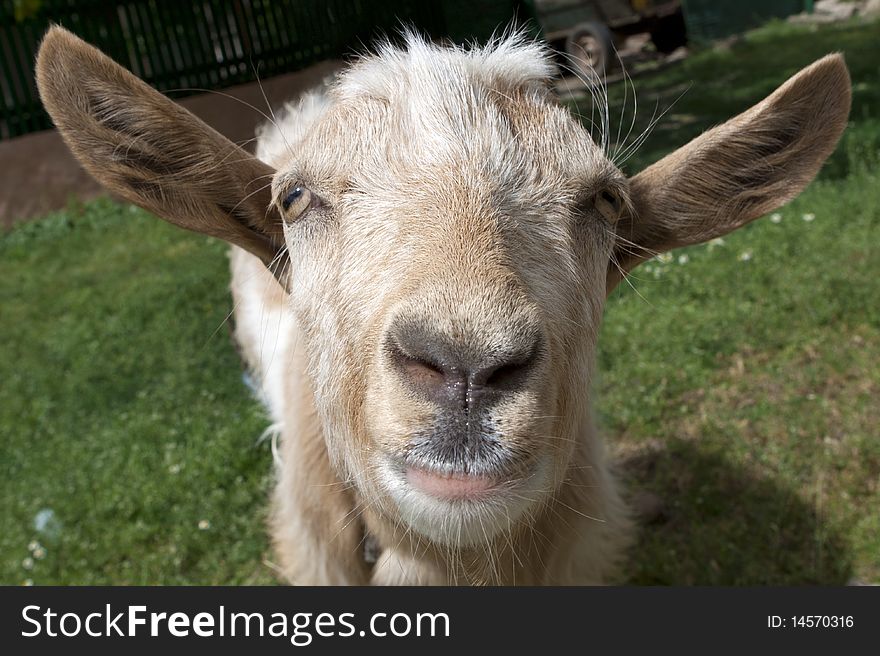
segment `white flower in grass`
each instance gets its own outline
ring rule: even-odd
[[[678,262],[680,265],[684,265],[688,263],[689,261],[689,257],[687,254],[683,254],[678,257]]]
[[[181,465],[176,463],[169,466],[169,472],[174,475],[178,474],[181,470]]]
[[[26,579],[22,582],[22,586],[29,587],[33,587],[34,583],[32,579]]]
[[[32,540],[28,545],[28,551],[33,552],[40,548],[41,548],[41,546],[39,542],[35,540]]]
[[[775,224],[777,224],[781,223],[782,219],[783,218],[781,213],[774,213],[770,215],[770,221]]]
[[[31,557],[27,557],[22,561],[21,565],[25,570],[29,570],[33,569],[34,565],[34,561]]]
[[[806,213],[802,215],[802,217],[803,221],[807,222],[811,222],[816,218],[814,213]]]
[[[659,254],[656,258],[660,263],[667,264],[673,262],[673,254],[666,252],[668,253],[663,253]]]
[[[209,529],[210,527],[210,523],[207,519],[203,519],[199,521],[198,526],[199,530],[200,530],[204,531]]]
[[[707,243],[707,247],[710,251],[715,249],[715,248],[723,246],[725,243],[724,239],[720,237],[711,240]]]
[[[750,249],[742,252],[738,255],[738,260],[744,262],[750,261],[753,255],[753,251]]]
[[[33,557],[38,560],[39,560],[43,559],[46,555],[46,551],[43,547],[39,547],[33,551]]]

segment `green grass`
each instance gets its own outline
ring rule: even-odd
[[[760,220],[715,245],[691,247],[636,270],[632,288],[624,285],[611,297],[601,339],[599,405],[604,427],[633,495],[651,493],[664,503],[661,515],[643,528],[630,565],[631,582],[688,584],[841,583],[853,578],[880,581],[880,254],[880,27],[876,24],[821,27],[770,24],[727,52],[703,51],[677,66],[636,80],[641,106],[665,105],[692,84],[628,165],[635,170],[757,100],[797,69],[829,51],[844,50],[856,85],[851,126],[817,182],[780,212],[781,221]],[[223,322],[230,308],[224,245],[171,227],[134,208],[101,199],[19,227],[0,238],[0,583],[265,583],[273,581],[265,525],[271,457],[267,446],[254,444],[267,419],[241,383],[240,367]],[[34,519],[48,508],[56,519],[38,531]],[[622,86],[610,90],[617,116]],[[651,112],[641,112],[635,128],[641,131]]]
[[[225,248],[221,243],[179,231],[138,209],[104,200],[71,209],[15,230],[0,241],[0,304],[2,311],[0,413],[0,519],[0,582],[127,584],[262,583],[273,579],[263,560],[268,548],[264,522],[271,458],[267,446],[254,445],[267,421],[242,384],[239,363],[223,322],[229,310]],[[52,510],[61,530],[36,531],[34,519],[44,509]],[[35,559],[28,545],[34,540],[44,548]]]

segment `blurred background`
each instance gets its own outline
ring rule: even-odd
[[[712,126],[755,104],[796,71],[829,52],[844,52],[853,80],[853,106],[847,131],[818,178],[798,199],[730,236],[661,256],[643,265],[610,297],[600,344],[597,402],[603,426],[641,523],[641,537],[630,558],[625,581],[638,584],[831,584],[880,582],[880,167],[880,0],[746,0],[739,2],[632,0],[289,0],[180,1],[2,0],[0,9],[0,584],[155,584],[270,583],[276,580],[265,528],[271,469],[269,446],[257,440],[269,421],[245,384],[228,333],[230,305],[225,245],[172,227],[106,194],[73,160],[42,109],[33,82],[33,57],[47,25],[60,22],[246,148],[268,113],[330,76],[381,38],[397,39],[407,25],[439,42],[482,43],[514,24],[553,47],[561,70],[554,82],[558,97],[594,131],[596,90],[608,95],[610,155],[630,175]]]

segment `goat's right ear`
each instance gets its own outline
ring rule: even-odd
[[[37,55],[36,78],[41,99],[69,148],[89,173],[112,191],[180,227],[217,237],[244,248],[269,265],[284,243],[281,218],[271,204],[270,182],[274,171],[100,52],[65,29],[55,26],[48,30]]]

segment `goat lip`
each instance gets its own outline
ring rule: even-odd
[[[453,473],[440,473],[417,467],[409,466],[406,470],[406,478],[409,485],[416,490],[433,497],[446,500],[464,500],[484,497],[495,490],[499,481],[493,477],[476,475]]]

